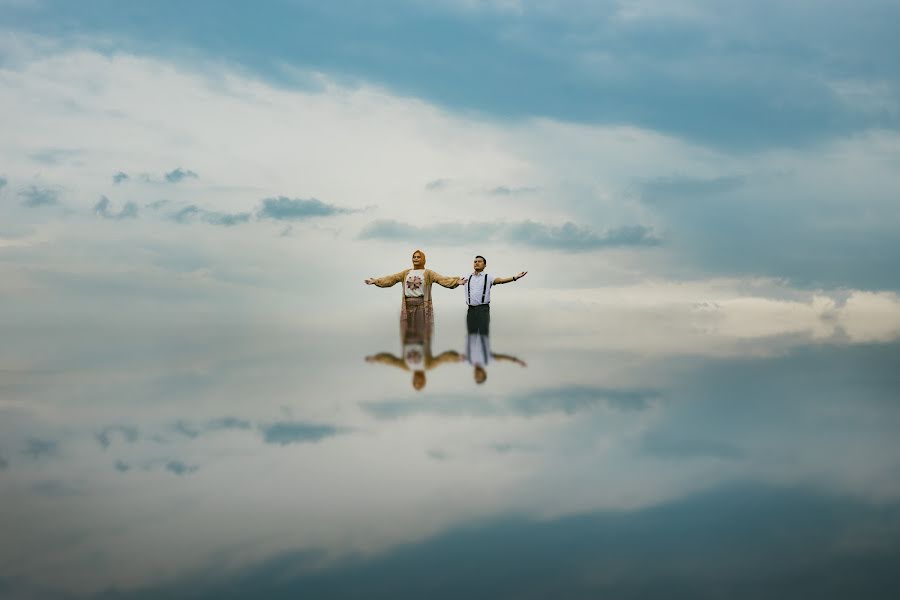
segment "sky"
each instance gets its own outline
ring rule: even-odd
[[[2,35],[3,123],[0,245],[8,290],[64,284],[65,274],[83,268],[117,294],[162,288],[175,276],[298,293],[297,283],[334,273],[347,282],[401,270],[413,248],[424,247],[438,272],[465,273],[475,253],[506,274],[530,269],[535,287],[598,287],[647,281],[770,280],[794,290],[897,292],[900,161],[895,3],[778,2],[393,2],[374,7],[361,2],[172,3],[68,2],[5,0]]]
[[[212,565],[236,572],[234,589],[256,589],[319,560],[340,566],[278,593],[312,592],[349,572],[390,582],[422,556],[498,543],[512,533],[552,540],[587,526],[599,538],[627,530],[636,565],[652,559],[658,539],[641,535],[642,523],[690,513],[703,540],[717,537],[717,513],[738,508],[747,488],[779,517],[757,529],[769,541],[794,522],[798,504],[828,516],[835,548],[871,540],[851,527],[859,521],[886,532],[879,547],[897,555],[896,361],[900,322],[900,47],[898,2],[650,0],[546,1],[227,2],[0,0],[0,479],[1,524],[17,543],[0,547],[0,590],[42,590],[44,575],[54,573],[54,590],[103,595],[171,595]],[[418,247],[427,253],[427,266],[445,275],[466,275],[476,254],[487,257],[489,274],[528,276],[494,291],[492,348],[529,363],[494,365],[484,387],[448,365],[428,373],[427,402],[410,387],[409,374],[364,362],[364,356],[397,351],[398,290],[366,287],[363,279],[402,271]],[[435,289],[435,352],[462,348],[465,305],[460,290]],[[561,563],[559,577],[578,582],[579,560],[608,555],[601,543]],[[829,551],[809,552],[822,578],[836,571]],[[797,527],[797,542],[824,549],[812,527]],[[739,528],[734,534],[752,556],[759,539]],[[224,593],[210,580],[207,596]]]

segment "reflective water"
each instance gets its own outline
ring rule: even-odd
[[[401,337],[395,313],[338,323],[309,320],[286,324],[187,312],[179,319],[143,321],[123,313],[52,319],[43,328],[5,316],[9,342],[0,342],[0,595],[7,597],[231,597],[500,598],[897,597],[900,556],[900,345],[894,336],[857,337],[846,332],[772,331],[744,335],[704,320],[648,313],[628,323],[595,307],[580,315],[537,314],[496,308],[490,337],[467,336],[459,309],[439,311],[435,335],[426,341]]]

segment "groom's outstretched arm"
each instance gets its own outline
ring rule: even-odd
[[[515,281],[524,277],[527,273],[527,271],[523,271],[516,275],[511,277],[498,277],[493,280],[493,284],[503,284]]]

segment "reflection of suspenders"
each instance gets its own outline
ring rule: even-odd
[[[481,300],[482,306],[485,302],[486,294],[489,286],[489,275],[484,273],[484,283]],[[471,307],[471,291],[470,286],[472,277],[470,276],[467,281],[466,285],[467,297],[467,304]]]

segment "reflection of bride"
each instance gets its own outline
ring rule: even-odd
[[[453,351],[446,351],[435,357],[432,353],[431,346],[431,328],[422,321],[412,319],[401,324],[402,355],[398,357],[388,352],[383,352],[366,357],[366,362],[375,362],[396,367],[413,373],[412,380],[413,389],[420,390],[426,385],[426,371],[446,362],[457,362],[459,354]]]

